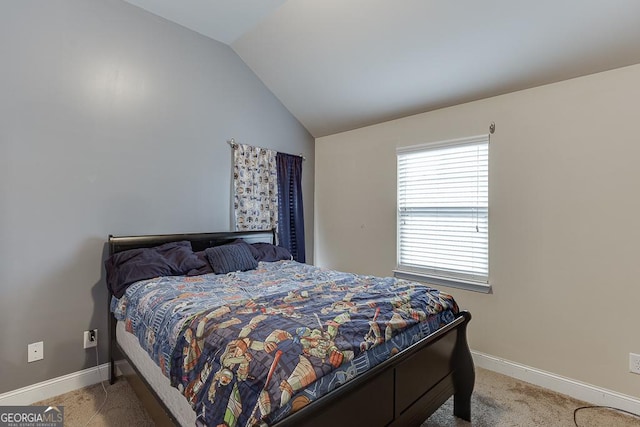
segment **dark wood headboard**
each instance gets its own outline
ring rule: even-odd
[[[110,255],[127,250],[157,246],[165,243],[185,240],[190,241],[194,251],[200,251],[210,247],[222,245],[241,238],[249,243],[265,242],[275,244],[275,230],[265,230],[263,231],[238,231],[203,233],[169,234],[159,235],[121,236],[116,236],[110,235],[108,241]]]

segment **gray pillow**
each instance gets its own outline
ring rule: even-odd
[[[242,245],[231,244],[206,249],[205,254],[215,274],[225,274],[234,271],[244,271],[254,269],[258,266],[258,263],[250,251],[246,246]]]

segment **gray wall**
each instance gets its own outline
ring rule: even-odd
[[[103,267],[107,234],[136,234],[230,230],[231,148],[224,142],[232,137],[241,142],[306,155],[304,183],[309,254],[312,248],[314,152],[313,139],[230,48],[118,0],[3,1],[0,7],[0,254],[0,393],[93,366],[96,353],[82,349],[82,331],[99,327],[101,363],[106,361],[107,298]],[[43,340],[45,360],[27,365],[27,344]]]

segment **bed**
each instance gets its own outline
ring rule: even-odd
[[[268,257],[252,269],[224,274],[194,274],[161,276],[128,283],[124,292],[109,285],[109,339],[110,383],[116,380],[115,369],[116,351],[123,355],[175,425],[221,425],[318,426],[337,425],[398,426],[419,425],[453,395],[456,417],[470,421],[470,400],[474,384],[474,368],[466,338],[466,327],[471,318],[468,312],[459,310],[452,297],[433,289],[425,290],[423,285],[394,279],[355,275],[317,268],[281,258],[272,262]],[[246,255],[245,245],[268,248],[276,241],[273,231],[211,233],[109,237],[109,259],[148,248],[179,247],[181,251],[218,256],[223,249],[238,257]],[[216,301],[208,310],[200,306],[202,290],[213,285]],[[375,299],[381,294],[396,295],[387,302]],[[423,300],[424,306],[408,299],[413,294]],[[155,309],[145,315],[137,304]],[[184,298],[178,303],[169,299],[178,295]],[[241,242],[243,253],[232,247]],[[129,271],[125,275],[130,279],[136,276]],[[361,330],[346,328],[358,324]],[[273,318],[280,322],[267,326]],[[139,318],[126,318],[133,313]]]

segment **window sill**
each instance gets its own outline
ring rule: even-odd
[[[401,279],[423,282],[428,284],[444,286],[460,289],[483,293],[491,293],[491,287],[488,283],[469,281],[458,279],[446,278],[398,270],[393,270],[394,277]]]

